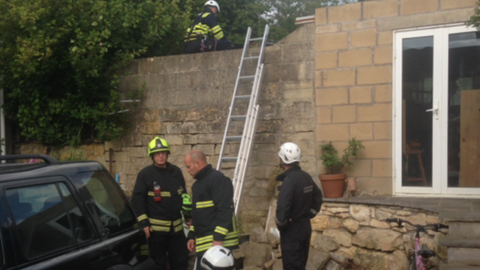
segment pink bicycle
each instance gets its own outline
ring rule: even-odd
[[[419,225],[413,224],[408,221],[396,218],[392,219],[386,219],[386,222],[397,223],[397,226],[393,226],[396,227],[401,228],[405,227],[401,224],[405,223],[410,225],[416,228],[415,241],[415,250],[408,255],[408,259],[407,270],[426,270],[425,265],[430,257],[436,256],[435,252],[427,248],[427,245],[420,245],[420,232],[424,232],[428,229],[445,234],[445,232],[440,231],[440,229],[448,229],[449,226],[440,223],[424,225]]]

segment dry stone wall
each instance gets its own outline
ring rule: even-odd
[[[410,250],[414,250],[415,236],[415,228],[407,224],[402,228],[397,228],[392,224],[385,222],[386,218],[400,218],[415,224],[425,225],[439,222],[438,214],[424,210],[393,206],[340,203],[329,202],[323,204],[320,213],[311,221],[312,231],[309,256],[306,269],[317,270],[346,270],[350,269],[365,270],[402,270],[407,269],[407,256]],[[282,269],[282,253],[278,237],[268,229],[256,228],[251,231],[249,242],[245,242],[240,245],[240,251],[235,253],[236,257],[243,259],[244,269],[262,269],[273,270]],[[439,239],[445,235],[438,232],[428,231],[421,234],[420,242],[437,253],[438,257],[434,257],[429,260],[427,269],[437,269],[447,261],[447,248],[439,246]]]
[[[186,172],[183,160],[185,155],[194,148],[206,153],[209,162],[216,167],[242,50],[238,49],[229,51],[139,59],[132,62],[127,70],[129,74],[121,82],[120,90],[126,100],[128,92],[139,89],[145,83],[145,90],[137,106],[129,105],[130,111],[123,115],[132,118],[133,128],[126,136],[119,141],[96,145],[94,150],[83,147],[79,152],[83,152],[83,158],[97,160],[109,168],[112,161],[112,174],[119,174],[120,183],[128,194],[133,188],[137,174],[143,168],[152,162],[147,156],[147,144],[156,136],[160,136],[167,140],[171,146],[169,161],[182,168],[189,190],[194,181]],[[265,225],[273,190],[275,171],[279,162],[277,156],[278,148],[283,142],[292,141],[300,145],[303,151],[302,167],[314,177],[317,173],[315,151],[316,146],[314,132],[315,123],[314,88],[314,50],[314,24],[308,24],[301,27],[281,41],[266,49],[264,75],[259,97],[260,113],[252,154],[247,173],[242,201],[239,225],[245,232],[249,232],[250,228]],[[47,148],[40,146],[23,146],[19,152],[45,153]],[[243,75],[254,74],[255,63],[246,62],[247,70]],[[238,149],[238,144],[226,148],[226,153],[235,153]],[[251,89],[251,85],[240,85],[240,95]],[[232,174],[233,168],[226,167],[221,170],[228,175]],[[242,130],[242,125],[232,126],[231,131],[236,132]],[[68,157],[69,149],[60,150]],[[110,160],[110,148],[115,152]]]
[[[403,228],[391,227],[395,225],[383,221],[388,218],[399,218],[409,221],[414,224],[426,225],[432,223],[439,223],[438,214],[417,209],[393,206],[329,203],[323,203],[320,214],[311,221],[313,231],[311,241],[312,249],[328,254],[329,259],[325,261],[325,265],[330,265],[325,269],[338,269],[341,263],[345,264],[350,258],[356,266],[371,270],[385,270],[406,269],[408,251],[414,249],[415,237],[415,228],[407,225]],[[439,246],[439,239],[445,235],[438,232],[429,231],[421,234],[420,242],[437,253],[439,257],[430,259],[432,266],[437,268],[447,260],[447,248]]]

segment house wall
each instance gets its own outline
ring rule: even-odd
[[[392,114],[393,51],[392,44],[395,30],[454,23],[466,22],[474,12],[476,0],[385,0],[383,1],[368,1],[317,9],[315,15],[315,96],[316,118],[316,144],[332,141],[339,151],[345,148],[349,139],[354,138],[362,141],[365,146],[354,166],[347,171],[348,176],[357,177],[359,190],[371,191],[376,190],[381,194],[392,194],[392,174]],[[319,159],[317,168],[322,172],[323,168]]]

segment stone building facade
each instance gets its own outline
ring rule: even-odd
[[[475,0],[385,0],[371,1],[317,9],[315,16],[315,78],[316,144],[331,140],[338,150],[346,147],[348,139],[355,138],[361,140],[366,147],[347,174],[358,178],[359,190],[376,190],[381,194],[429,195],[466,194],[479,196],[480,192],[478,181],[468,186],[477,188],[462,189],[462,170],[454,167],[463,150],[477,146],[480,132],[472,130],[477,139],[472,138],[468,147],[449,138],[457,137],[461,132],[452,123],[454,110],[467,106],[453,102],[451,86],[452,81],[446,82],[444,78],[452,78],[458,69],[475,70],[473,75],[458,75],[459,80],[478,81],[478,67],[448,66],[448,53],[454,57],[456,35],[444,33],[472,33],[472,44],[476,42],[475,29],[465,27],[465,23],[474,14]],[[408,75],[407,64],[409,51],[407,43],[417,42],[414,49],[426,52],[416,58],[429,54],[424,63],[411,65],[412,72],[424,73],[423,67],[428,65],[430,74],[420,78]],[[423,176],[418,172],[420,182],[408,182],[415,179],[403,170],[408,166],[402,158],[410,158],[410,165],[424,171]],[[428,96],[429,101],[422,100],[412,105],[409,100],[413,87],[423,88],[421,95]],[[431,45],[420,44],[423,39],[433,38]],[[469,122],[475,125],[473,120],[462,117],[462,124]],[[460,160],[460,167],[467,167],[469,161]],[[432,114],[425,111],[432,108],[437,117],[432,119]],[[415,140],[418,152],[409,148]],[[479,88],[473,82],[467,90]],[[460,185],[453,184],[457,179],[460,170]],[[478,59],[478,54],[465,53]],[[317,167],[320,173],[323,167],[319,163]],[[470,156],[479,156],[478,151]],[[416,115],[408,117],[415,110]],[[462,30],[451,31],[455,27]]]

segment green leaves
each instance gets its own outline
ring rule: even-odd
[[[359,153],[361,149],[365,149],[361,141],[359,141],[354,138],[352,138],[349,142],[348,148],[344,149],[344,155],[340,158],[337,151],[331,142],[319,146],[321,147],[322,154],[319,158],[323,160],[322,163],[324,165],[327,174],[334,174],[341,173],[342,168],[350,166],[354,164],[349,160],[352,158],[357,158]]]
[[[469,20],[469,21],[466,22],[466,25],[476,27],[480,32],[480,0],[477,3],[477,7],[475,8],[474,15],[471,16]]]
[[[128,0],[0,0],[0,8],[2,12],[0,19],[0,72],[3,76],[1,86],[5,91],[5,111],[10,119],[18,122],[23,136],[28,139],[37,140],[50,145],[61,145],[79,139],[112,140],[122,135],[128,126],[128,116],[110,113],[121,110],[118,91],[119,77],[126,75],[120,72],[133,58],[152,51],[157,55],[177,53],[182,50],[183,33],[188,25],[188,20],[183,8],[176,1]],[[182,4],[189,6],[192,0],[184,0]],[[171,33],[180,33],[177,38],[172,38]]]

